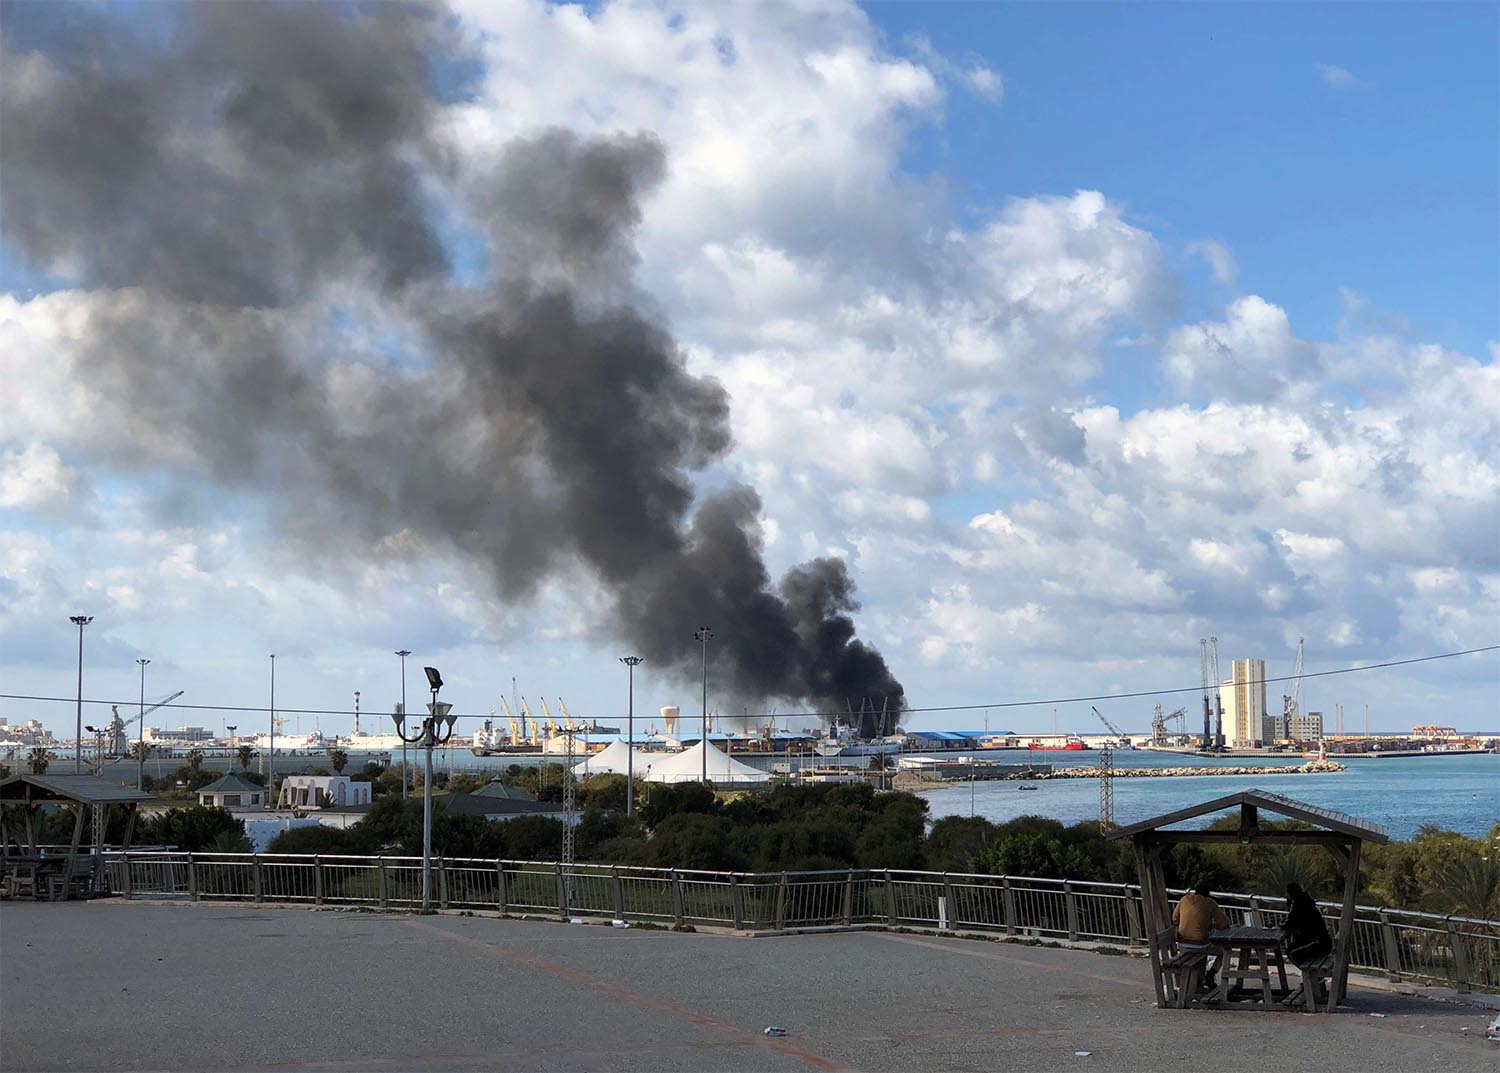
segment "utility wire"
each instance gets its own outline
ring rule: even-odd
[[[1118,700],[1189,693],[1203,693],[1202,683],[1193,686],[1129,692],[1030,700],[1001,701],[901,709],[907,714],[971,711],[1001,708],[1017,708],[1112,700]],[[1299,677],[1306,679],[1364,672],[1491,652],[1500,650],[1499,644],[1446,653],[1304,673]],[[270,713],[272,709],[265,707],[174,703],[159,705],[158,709],[259,713]],[[822,718],[843,717],[850,713],[839,711],[754,713],[747,718]],[[277,706],[275,713],[285,715],[312,715],[353,716],[353,709],[308,709]],[[0,693],[0,699],[77,704],[77,697],[64,697]],[[81,703],[93,705],[138,705],[138,699],[113,701],[85,699]],[[1257,680],[1248,684],[1268,684],[1295,680],[1300,676],[1288,675]],[[486,719],[490,715],[461,713],[455,718]]]

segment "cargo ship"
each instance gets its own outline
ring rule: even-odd
[[[1090,749],[1077,734],[1071,734],[1066,737],[1064,744],[1045,744],[1035,741],[1028,744],[1027,748],[1031,750],[1044,751],[1084,751]]]

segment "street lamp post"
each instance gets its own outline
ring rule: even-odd
[[[618,658],[628,667],[628,675],[627,754],[627,789],[626,812],[627,816],[633,815],[634,810],[633,759],[634,748],[633,727],[633,672],[636,666],[644,661],[642,657],[632,655]]]
[[[75,774],[82,773],[82,741],[83,725],[81,721],[82,699],[83,645],[83,628],[93,621],[93,616],[76,615],[70,617],[70,621],[77,626],[79,631],[78,648],[77,699],[75,742]]]
[[[405,649],[394,652],[401,660],[401,703],[400,712],[404,714],[406,709],[405,659],[412,653]],[[402,799],[406,800],[408,796],[408,789],[407,784],[409,767],[408,760],[407,743],[403,737],[401,778],[402,784]]]
[[[422,906],[424,913],[431,908],[431,834],[432,814],[433,748],[452,739],[456,717],[451,714],[452,704],[439,703],[438,695],[443,683],[437,668],[425,667],[432,698],[428,713],[415,736],[407,737],[404,726],[405,711],[392,714],[398,734],[404,741],[424,748],[423,841]],[[446,723],[445,731],[440,725]]]
[[[136,661],[140,667],[140,708],[138,732],[138,783],[137,787],[138,791],[143,790],[144,774],[144,713],[144,681],[145,669],[151,660],[139,657]]]
[[[276,718],[275,713],[275,653],[270,653],[270,698],[269,703],[270,713],[269,754],[267,761],[267,781],[268,799],[277,802],[272,805],[273,810],[279,804],[274,795],[275,781],[274,775],[275,757]]]
[[[707,644],[714,636],[711,629],[706,626],[700,626],[694,633],[695,639],[699,641],[702,649],[702,736],[701,740],[702,766],[702,781],[708,784],[707,769],[708,734],[709,727],[706,697],[706,658]]]

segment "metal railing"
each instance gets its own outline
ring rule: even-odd
[[[1135,885],[1011,876],[858,869],[812,872],[732,873],[579,863],[569,868],[554,862],[438,858],[434,863],[435,901],[442,908],[485,910],[508,915],[616,919],[673,926],[703,925],[751,931],[864,926],[995,933],[1026,938],[1144,945],[1141,889]],[[105,875],[112,892],[133,897],[409,908],[421,905],[420,857],[198,853],[133,851],[107,855]],[[1400,980],[1451,985],[1459,991],[1500,989],[1500,922],[1357,905],[1349,962],[1354,970]],[[1287,915],[1281,899],[1238,893],[1215,893],[1234,922],[1277,927]],[[1337,930],[1340,905],[1320,902],[1332,934]]]

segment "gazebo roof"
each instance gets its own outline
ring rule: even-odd
[[[122,804],[153,802],[157,800],[154,796],[96,776],[76,774],[42,775],[22,773],[0,783],[0,802],[70,802],[91,805]]]
[[[217,780],[201,787],[195,792],[200,794],[207,793],[227,793],[264,792],[266,787],[249,781],[231,772],[227,773]]]
[[[1355,838],[1383,845],[1389,840],[1384,828],[1358,819],[1347,814],[1302,802],[1267,791],[1252,789],[1239,792],[1112,830],[1106,836],[1113,839],[1132,836],[1168,827],[1173,824],[1240,806],[1250,806]]]

